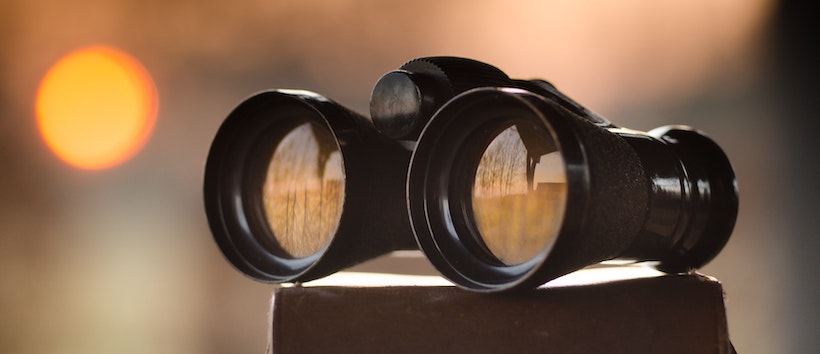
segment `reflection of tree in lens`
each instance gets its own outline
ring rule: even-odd
[[[315,124],[305,123],[290,131],[279,143],[271,159],[263,189],[264,207],[268,223],[276,240],[283,250],[293,257],[305,257],[319,251],[327,242],[338,226],[344,195],[344,175],[340,152],[333,138],[329,132]]]
[[[555,150],[555,145],[546,134],[525,134],[527,141],[523,140],[516,126],[512,126],[496,136],[486,149],[477,167],[473,189],[473,210],[475,221],[484,243],[497,259],[508,265],[518,264],[530,259],[540,252],[558,232],[563,217],[566,194],[565,168],[559,152]]]

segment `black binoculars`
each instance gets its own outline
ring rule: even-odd
[[[644,132],[617,127],[561,93],[545,80],[515,80],[491,65],[465,58],[431,57],[412,60],[380,78],[371,95],[369,118],[318,94],[300,90],[275,90],[258,93],[238,105],[220,126],[209,151],[204,178],[205,210],[215,241],[228,260],[242,273],[263,282],[306,282],[396,250],[420,249],[442,275],[463,288],[485,293],[532,288],[579,269],[608,260],[650,262],[664,272],[685,272],[703,266],[721,251],[733,230],[738,210],[737,183],[731,164],[721,148],[703,133],[686,126],[667,126]]]

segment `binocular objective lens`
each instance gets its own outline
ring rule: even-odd
[[[277,244],[289,257],[302,258],[316,253],[324,248],[338,227],[344,198],[344,172],[340,150],[331,133],[325,128],[313,122],[304,122],[287,132],[276,146],[271,157],[262,187],[264,215]]]
[[[527,121],[520,121],[506,127],[491,140],[484,151],[475,169],[475,177],[472,189],[472,208],[475,225],[480,236],[480,241],[493,256],[506,265],[516,265],[530,260],[543,250],[559,234],[567,198],[566,169],[556,143],[545,129]]]

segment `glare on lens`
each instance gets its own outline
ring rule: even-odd
[[[278,144],[271,158],[262,190],[266,219],[277,243],[289,256],[299,258],[308,256],[322,250],[338,227],[344,198],[344,172],[339,148],[330,132],[314,123],[307,122],[298,126],[285,135]]]
[[[528,128],[522,133],[516,125],[512,125],[493,138],[485,150],[475,171],[475,179],[472,191],[472,203],[474,220],[482,242],[495,258],[508,265],[520,264],[536,256],[558,234],[563,217],[566,198],[566,169],[555,143],[545,131]]]

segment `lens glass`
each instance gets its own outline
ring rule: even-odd
[[[269,226],[280,248],[291,257],[301,258],[316,253],[325,247],[331,235],[335,233],[339,223],[344,197],[344,172],[340,150],[331,133],[325,128],[313,122],[306,122],[296,126],[281,139],[273,152],[268,168],[262,191],[265,214]]]
[[[562,222],[567,194],[566,183],[566,168],[556,143],[544,128],[530,121],[521,121],[509,125],[492,138],[476,167],[472,193],[472,204],[474,221],[480,235],[480,240],[495,258],[507,265],[520,264],[534,257],[557,236]]]

